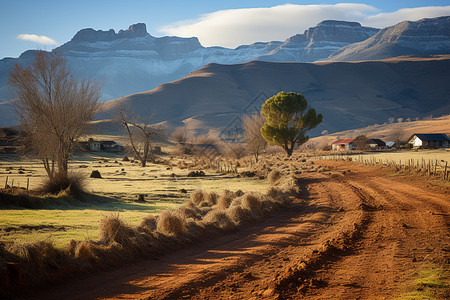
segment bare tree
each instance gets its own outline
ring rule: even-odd
[[[50,182],[64,182],[68,177],[68,164],[69,158],[80,138],[84,133],[98,108],[98,99],[100,98],[101,86],[100,82],[89,80],[80,80],[75,77],[68,68],[65,60],[59,53],[40,51],[35,53],[35,59],[29,66],[25,67],[16,64],[9,74],[9,84],[15,89],[15,108],[20,117],[21,125],[27,134],[33,151],[43,163]]]
[[[192,138],[188,131],[189,130],[185,127],[177,127],[172,133],[171,137],[174,142],[177,143],[177,153],[182,155],[185,154],[191,154],[193,149],[192,144],[187,144],[188,140],[192,140]]]
[[[120,108],[120,122],[125,128],[129,137],[130,143],[136,158],[141,162],[141,166],[145,167],[148,160],[153,159],[152,149],[153,145],[158,139],[162,139],[165,135],[165,129],[162,125],[150,124],[154,116],[154,114],[147,120],[141,119],[123,108]]]
[[[243,127],[244,133],[244,139],[246,143],[246,147],[248,152],[252,154],[255,158],[257,163],[260,152],[264,150],[267,146],[267,142],[261,134],[261,129],[265,122],[264,116],[260,112],[256,112],[250,115],[245,115],[242,120]]]
[[[355,138],[354,142],[358,150],[365,150],[367,148],[367,144],[368,138],[364,135],[360,135]]]
[[[178,127],[173,131],[172,135],[171,135],[173,140],[177,143],[183,145],[187,142],[189,134],[188,135],[188,130],[184,127]]]
[[[397,126],[395,126],[390,135],[390,139],[395,142],[396,146],[396,148],[398,148],[400,147],[402,142],[407,138],[406,135],[404,128],[403,129],[399,123]]]

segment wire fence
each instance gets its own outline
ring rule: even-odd
[[[365,165],[376,165],[394,168],[398,171],[403,170],[429,176],[440,178],[446,181],[450,181],[450,166],[447,161],[435,159],[427,159],[423,158],[419,159],[412,159],[414,158],[399,160],[395,160],[391,158],[378,158],[374,156],[357,155],[339,154],[332,154],[328,155],[322,155],[317,157],[317,159],[324,160],[337,160],[352,161],[364,164]]]

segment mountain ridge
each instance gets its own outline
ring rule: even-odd
[[[324,37],[318,33],[322,30],[330,30],[331,22],[335,22],[335,26],[342,26],[348,23],[347,28],[354,28],[358,31],[364,30],[361,24],[344,21],[324,21],[313,27],[309,28],[305,33],[312,32],[309,37],[310,48],[306,51],[297,48],[307,46],[302,44],[294,44],[289,41],[258,42],[248,45],[242,45],[233,49],[221,47],[203,47],[196,37],[189,38],[173,37],[155,37],[147,33],[146,25],[142,23],[133,24],[126,30],[121,30],[117,33],[112,29],[105,31],[89,28],[78,31],[71,40],[58,47],[53,51],[58,51],[68,60],[68,64],[76,75],[98,79],[105,82],[102,101],[118,98],[129,94],[152,89],[160,84],[181,78],[209,63],[234,64],[261,59],[272,61],[298,61],[313,60],[317,58],[325,59],[331,52],[322,52],[318,55],[314,51],[315,47],[313,42],[316,37]],[[34,50],[24,52],[18,59],[7,59],[0,60],[0,98],[10,95],[9,90],[5,87],[9,70],[15,62],[27,64],[33,56]],[[341,30],[337,29],[334,34],[338,34]],[[341,42],[340,46],[349,44]]]
[[[332,61],[376,60],[403,55],[431,55],[446,54],[450,53],[450,16],[442,16],[444,17],[422,19],[414,22],[410,21],[405,21],[390,27],[385,28],[366,40],[346,46],[337,51],[328,58]]]
[[[430,114],[441,115],[450,113],[450,104],[447,100],[450,96],[450,89],[447,84],[450,80],[450,74],[447,70],[450,66],[450,55],[426,58],[406,57],[377,61],[348,62],[292,63],[254,61],[241,64],[231,65],[209,64],[182,79],[161,85],[150,91],[134,94],[104,103],[97,119],[112,119],[122,105],[133,108],[135,112],[144,117],[156,112],[154,122],[167,121],[176,127],[194,120],[199,124],[197,128],[212,128],[220,131],[229,128],[240,115],[260,109],[261,104],[269,97],[281,91],[290,91],[304,94],[310,105],[324,115],[324,122],[312,133],[317,136],[323,129],[332,132],[386,122],[391,117],[422,117]]]

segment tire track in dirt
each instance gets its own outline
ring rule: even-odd
[[[403,280],[423,264],[436,263],[449,266],[449,231],[448,224],[449,202],[443,198],[447,194],[436,191],[431,193],[421,192],[423,185],[406,183],[385,177],[388,171],[346,163],[326,162],[322,164],[333,169],[331,173],[309,173],[300,175],[299,180],[302,187],[301,199],[297,199],[291,208],[276,213],[259,223],[229,234],[170,253],[157,260],[145,261],[117,270],[74,281],[41,294],[39,298],[76,299],[239,299],[280,298],[287,299],[368,299],[399,296],[402,292]]]
[[[331,297],[341,299],[396,298],[405,293],[405,278],[408,278],[421,267],[431,263],[447,266],[449,261],[448,252],[449,231],[446,217],[449,211],[448,204],[445,199],[445,194],[427,192],[418,187],[406,182],[397,182],[385,178],[385,173],[377,174],[377,168],[371,168],[376,174],[364,176],[352,176],[345,180],[349,185],[367,195],[377,209],[372,211],[372,219],[355,254],[346,257],[329,268],[324,268],[316,274],[327,283],[326,287],[311,289],[304,296],[311,299],[327,299]],[[338,169],[340,164],[334,164]]]

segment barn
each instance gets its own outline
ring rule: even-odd
[[[337,151],[343,151],[354,150],[356,149],[356,145],[354,144],[354,140],[356,139],[340,139],[332,143],[332,150]]]
[[[446,134],[442,133],[434,133],[432,134],[413,134],[407,141],[407,143],[412,145],[413,147],[430,148],[449,148],[450,139]]]
[[[369,149],[384,149],[386,147],[386,143],[380,139],[369,139],[366,141],[366,145],[367,145]]]

